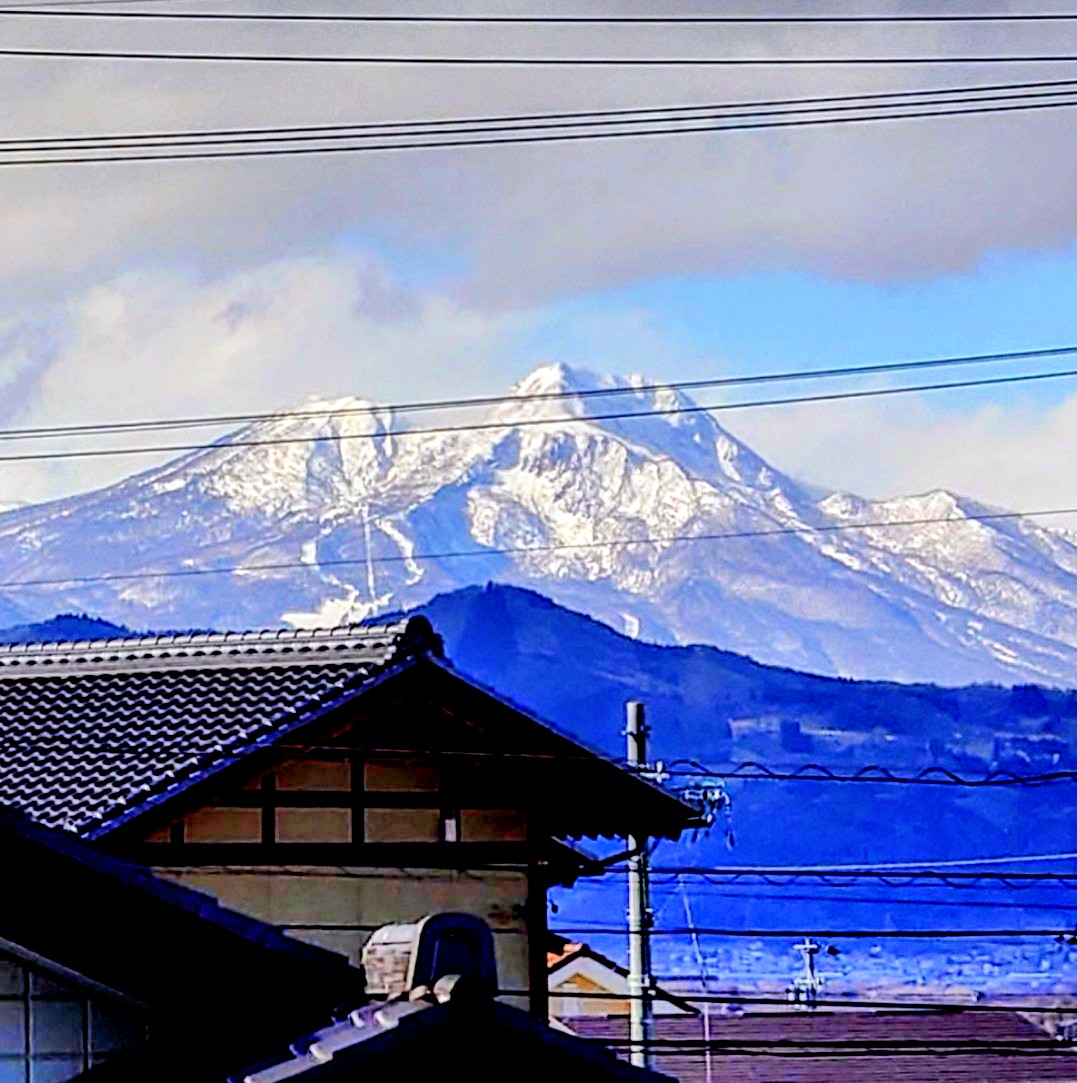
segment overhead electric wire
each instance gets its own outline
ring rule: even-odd
[[[740,56],[573,56],[469,55],[249,53],[71,48],[20,48],[0,47],[0,56],[35,59],[72,59],[122,61],[295,64],[397,66],[514,67],[781,67],[885,66],[990,64],[1069,63],[1077,60],[1076,54],[958,54],[898,56],[830,56],[810,57]]]
[[[840,533],[849,531],[1010,520],[1047,516],[1077,514],[1077,506],[1016,512],[981,513],[944,517],[929,517],[809,526],[785,527],[688,535],[653,536],[641,538],[510,547],[496,547],[391,555],[368,555],[358,558],[311,561],[297,560],[266,563],[150,571],[112,573],[0,581],[0,589],[9,589],[195,577],[214,575],[300,569],[315,571],[325,568],[390,564],[428,560],[459,559],[569,551],[624,548],[629,546],[709,542],[752,538]]]
[[[1005,873],[963,874],[948,874],[944,872],[908,875],[882,873],[834,874],[771,875],[761,872],[714,875],[705,870],[696,868],[696,887],[735,887],[748,881],[755,886],[784,889],[807,881],[818,887],[845,892],[852,888],[878,886],[889,890],[911,888],[927,890],[938,888],[992,892],[1034,889],[1061,890],[1068,891],[1077,889],[1077,874],[1033,874],[1027,879],[1011,879]],[[658,888],[676,883],[676,878],[667,874],[665,878],[656,877],[651,881]],[[605,886],[600,878],[587,884],[597,890]],[[603,877],[626,871],[622,869],[605,870]]]
[[[432,134],[457,136],[512,131],[556,131],[562,129],[612,128],[657,123],[700,123],[711,120],[736,120],[771,116],[784,117],[821,113],[844,113],[891,108],[918,110],[909,116],[920,117],[928,106],[990,103],[1025,102],[1034,99],[1072,98],[1077,91],[1076,81],[1057,81],[1071,84],[1065,89],[987,94],[972,91],[970,96],[948,96],[929,101],[869,103],[823,106],[760,108],[754,106],[738,112],[735,105],[716,105],[710,114],[694,109],[690,115],[612,117],[577,115],[571,120],[528,120],[499,122],[494,118],[478,118],[474,120],[448,121],[434,131],[420,122],[409,128],[406,122],[349,126],[278,129],[278,134],[269,135],[252,132],[223,136],[212,133],[171,133],[103,136],[18,139],[0,139],[0,154],[95,152],[149,148],[169,148],[268,145],[382,138],[390,134],[397,139],[427,138]],[[1045,103],[1060,106],[1077,104],[1069,101]]]
[[[143,162],[166,162],[366,153],[435,149],[524,145],[617,139],[634,139],[719,132],[735,132],[813,127],[1010,113],[1070,108],[1076,103],[1067,100],[1026,102],[969,107],[960,109],[945,108],[910,112],[784,120],[754,121],[741,124],[719,124],[684,126],[693,123],[686,118],[677,126],[627,130],[597,130],[504,135],[486,139],[473,137],[428,139],[422,142],[406,142],[258,147],[251,149],[204,149],[179,152],[104,154],[72,153],[62,157],[13,158],[0,161],[0,169],[80,164],[119,164]]]
[[[966,891],[979,890],[997,892],[1002,891],[1042,889],[1072,891],[1077,889],[1077,875],[1047,874],[1027,874],[1019,880],[1014,874],[984,873],[979,876],[972,874],[951,874],[924,872],[899,878],[880,874],[862,874],[830,880],[815,874],[820,886],[839,889],[855,886],[857,880],[870,880],[873,886],[889,889],[924,888],[932,887]],[[281,867],[280,875],[295,878],[321,877],[333,879],[369,879],[370,874],[343,867],[312,870],[300,867]],[[205,866],[202,871],[210,875],[229,876],[250,875],[250,868],[231,866]],[[524,863],[500,862],[496,864],[467,862],[468,869],[490,871],[520,869],[526,867]],[[776,881],[766,886],[781,887],[801,881],[807,877],[788,877],[785,884]],[[679,875],[699,874],[701,870],[688,867],[678,871]],[[170,871],[163,853],[155,865]],[[731,886],[718,878],[712,879],[708,876],[703,882]]]
[[[821,997],[812,1002],[818,1007],[854,1008],[866,1011],[871,1011],[948,1012],[1057,1014],[1077,1015],[1077,1004],[1037,1004],[1021,1001],[989,1003],[979,1002],[895,999]],[[793,1006],[786,997],[745,994],[710,994],[676,993],[677,999],[691,1004],[712,1004],[781,1006],[789,1010]],[[576,999],[600,1001],[621,1001],[640,998],[640,994],[597,991],[573,990],[562,995]],[[527,996],[527,990],[499,989],[497,996]],[[1067,1049],[1068,1043],[1064,1045],[1056,1040],[1050,1040],[1055,1048]],[[755,1046],[755,1041],[741,1039],[741,1044]],[[939,1044],[949,1044],[945,1038]]]
[[[738,386],[887,374],[902,371],[944,368],[1055,357],[1077,354],[1077,344],[1057,347],[817,369],[804,369],[711,378],[572,390],[550,391],[464,398],[410,401],[339,408],[148,419],[53,426],[0,429],[0,440],[8,440],[163,430],[294,419],[313,419],[385,413],[397,414],[483,407],[498,405],[613,397],[668,391],[693,391]]]
[[[554,753],[394,749],[341,744],[303,742],[298,744],[277,742],[259,749],[266,752],[290,751],[347,753],[381,757],[411,759],[417,754],[429,755],[434,760],[459,758],[537,760],[545,762],[594,762],[594,755]],[[260,736],[248,737],[226,751],[155,739],[122,743],[92,740],[78,741],[51,736],[44,741],[48,748],[121,755],[159,753],[199,758],[238,754],[249,746],[259,747]],[[92,657],[122,649],[131,637],[118,637],[100,642],[45,644],[19,651],[12,656],[31,663],[38,656]],[[952,864],[966,865],[1077,860],[1076,853],[964,859]],[[42,745],[42,738],[24,742],[13,730],[0,731],[0,748],[34,748]],[[1004,785],[1039,785],[1045,780],[1041,775],[1020,775],[1009,772],[990,772],[1006,775]],[[909,785],[924,783],[923,776],[941,769],[929,766],[917,774],[884,780]],[[983,786],[982,780],[954,776],[948,785],[965,786]],[[1050,779],[1077,780],[1077,770],[1051,774]],[[610,764],[632,773],[633,767],[616,758],[602,757]],[[813,781],[846,781],[844,777],[827,775]],[[677,777],[678,772],[666,770],[663,765],[662,777]],[[919,863],[901,863],[898,868],[919,867]],[[718,777],[722,772],[708,771],[705,777]],[[873,766],[862,770],[874,772],[886,770]],[[826,872],[834,871],[834,867],[826,866]],[[885,781],[871,777],[868,781]],[[860,865],[846,868],[864,869]]]
[[[705,883],[693,883],[688,890],[697,901],[716,898],[757,902],[773,902],[781,904],[809,902],[835,903],[891,907],[910,906],[961,910],[978,909],[994,909],[1058,913],[1077,910],[1077,903],[1057,902],[1017,902],[995,899],[991,900],[902,898],[893,895],[853,896],[846,893],[848,888],[844,888],[839,898],[833,894],[819,893],[710,890],[718,886]],[[572,889],[593,888],[609,891],[610,887],[600,882],[579,881]],[[654,895],[673,894],[675,890],[662,883],[653,886]]]
[[[56,4],[2,4],[0,16],[59,17],[134,20],[209,21],[287,23],[477,25],[595,25],[612,26],[660,25],[669,27],[707,25],[809,25],[1058,22],[1077,21],[1077,12],[994,12],[898,14],[748,15],[625,15],[613,16],[566,14],[506,14],[351,13],[314,12],[104,11],[66,10],[80,6],[77,0],[57,0]],[[91,0],[94,5],[109,3],[135,3],[139,0]]]
[[[140,3],[157,3],[174,2],[174,0],[32,0],[32,2],[20,2],[4,3],[3,8],[7,11],[18,12],[54,8],[73,8],[90,7],[134,5]]]
[[[686,870],[685,873],[701,876],[703,882],[713,886],[733,887],[746,882],[776,888],[785,888],[806,879],[822,887],[844,889],[866,882],[891,889],[916,889],[943,888],[950,890],[1020,891],[1046,887],[1053,889],[1077,890],[1077,874],[1042,874],[1023,878],[1004,873],[962,874],[927,871],[903,874],[872,873],[824,874],[814,873],[774,875],[758,872],[712,875],[704,870]]]
[[[158,454],[170,454],[242,448],[347,442],[351,441],[481,432],[496,430],[587,424],[599,422],[724,412],[744,409],[864,399],[907,394],[1001,386],[1077,377],[1077,368],[998,377],[990,377],[941,383],[910,385],[705,405],[695,404],[641,410],[546,418],[528,418],[449,424],[410,429],[406,428],[346,433],[342,432],[261,438],[222,438],[212,443],[145,445],[0,455],[0,463],[11,463]]]
[[[113,164],[277,157],[293,157],[330,154],[377,153],[397,151],[540,144],[617,139],[633,139],[719,132],[735,132],[827,126],[1049,110],[1073,107],[1074,101],[1027,102],[1018,104],[978,106],[960,109],[949,108],[900,113],[758,121],[739,124],[716,124],[687,127],[688,119],[677,126],[635,130],[596,130],[499,136],[492,138],[443,138],[417,142],[366,143],[355,145],[277,146],[248,149],[210,149],[179,152],[106,154],[96,155],[81,153],[58,157],[17,158],[0,160],[0,168],[13,168],[96,163]]]
[[[905,875],[864,873],[830,877],[820,874],[807,874],[770,880],[760,872],[739,873],[727,878],[713,875],[710,870],[688,866],[671,871],[679,875],[701,875],[706,883],[729,887],[751,876],[768,886],[781,887],[807,879],[813,879],[821,886],[839,888],[864,880],[889,888],[930,887],[965,890],[1029,890],[1039,887],[1070,891],[1077,890],[1077,874],[1011,874],[997,873],[967,874],[924,871]],[[368,879],[371,875],[343,867],[315,870],[298,867],[281,867],[279,875],[296,878],[321,877],[336,879]],[[468,861],[467,868],[478,871],[514,870],[526,868],[526,862],[477,863]],[[200,870],[209,875],[232,876],[250,875],[250,868],[227,866],[205,866]],[[154,866],[170,871],[163,852]],[[611,875],[628,871],[622,868],[604,871],[601,875]],[[661,872],[668,874],[671,870],[664,868]]]
[[[944,862],[927,861],[904,870],[887,871],[876,868],[835,868],[831,871],[818,871],[814,868],[801,868],[781,866],[660,866],[651,870],[657,875],[699,875],[713,879],[731,877],[773,877],[779,887],[781,880],[816,879],[824,877],[836,882],[857,880],[892,879],[890,886],[905,886],[913,880],[938,880],[944,878],[954,882],[969,881],[986,882],[995,881],[1009,885],[1019,883],[1058,884],[1067,887],[1077,884],[1077,873],[1033,872],[1014,870],[1003,872],[982,870],[976,871],[955,871]],[[607,869],[606,875],[622,874],[625,869]]]
[[[417,754],[427,755],[434,759],[470,758],[539,760],[545,762],[594,762],[594,754],[536,753],[532,752],[427,750],[380,748],[338,743],[304,742],[300,743],[274,743],[261,750],[268,752],[293,751],[347,753],[381,757],[411,759]],[[155,739],[125,743],[73,740],[51,736],[44,742],[49,748],[120,754],[164,753],[202,758],[236,754],[248,746],[241,742],[223,753],[218,749],[184,745],[181,740],[168,742]],[[18,651],[13,657],[32,662],[36,656],[92,657],[121,649],[132,637],[117,637],[99,642],[44,644]],[[968,865],[1077,860],[1076,853],[964,859],[952,864]],[[40,737],[30,742],[18,740],[18,734],[9,729],[0,733],[0,748],[39,747],[42,743]],[[1009,772],[991,772],[1006,775],[1005,785],[1039,785],[1044,779],[1039,775],[1020,775]],[[930,766],[915,774],[885,780],[906,784],[918,784],[924,782],[923,776],[941,769]],[[960,786],[977,786],[983,784],[981,780],[954,776],[948,784]],[[1050,779],[1077,780],[1077,770],[1051,774]],[[634,769],[617,758],[602,757],[609,763],[630,772]],[[818,781],[846,781],[842,776],[828,776],[819,777]],[[260,736],[243,738],[246,743],[257,746]],[[662,777],[677,777],[678,772],[666,770],[663,765]],[[861,770],[873,772],[886,770],[873,766]],[[717,777],[722,772],[708,771],[706,777]],[[900,868],[910,867],[908,863],[901,863]],[[826,866],[826,871],[834,871],[834,867]],[[859,865],[846,868],[864,869]]]
[[[677,759],[663,764],[663,773],[671,777],[698,777],[731,780],[751,780],[888,784],[914,784],[979,788],[1020,785],[1038,785],[1056,781],[1077,781],[1077,770],[1060,769],[1032,774],[1020,774],[1007,770],[992,770],[977,776],[964,775],[944,767],[934,765],[914,771],[900,772],[878,765],[870,765],[857,769],[837,770],[813,763],[787,770],[778,770],[752,760],[729,768],[713,768],[694,760]]]
[[[794,872],[807,872],[840,873],[848,871],[905,871],[929,868],[933,869],[1028,864],[1039,864],[1063,861],[1077,861],[1077,851],[1031,854],[1012,854],[997,856],[949,859],[936,859],[895,862],[875,862],[836,864],[818,864],[783,867],[776,871],[789,873]]]
[[[828,940],[941,939],[989,939],[1050,938],[1075,936],[1073,928],[1053,928],[921,929],[878,929],[818,927],[807,926],[781,929],[731,926],[715,927],[695,925],[650,928],[648,936],[709,936],[736,939],[802,939],[807,936]],[[624,926],[608,925],[553,927],[551,933],[568,936],[601,935],[631,936]]]
[[[1077,87],[1077,79],[1057,79],[987,84],[971,84],[928,89],[748,100],[720,103],[681,104],[611,109],[464,116],[466,117],[272,127],[245,127],[226,129],[191,130],[34,137],[11,137],[0,139],[0,147],[12,144],[38,145],[43,143],[76,144],[99,141],[180,138],[226,139],[231,136],[304,134],[309,132],[368,131],[384,132],[397,129],[454,127],[467,124],[494,124],[557,120],[569,121],[579,119],[637,117],[645,119],[659,114],[712,112],[736,109],[765,109],[788,106],[823,106],[860,103],[866,108],[877,102],[880,109],[895,99],[901,100],[966,94],[990,96],[1010,91],[1030,91],[1029,96],[1039,97],[1041,90]],[[834,110],[819,108],[827,113]]]

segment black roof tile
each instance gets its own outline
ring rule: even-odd
[[[39,823],[95,837],[121,824],[129,810],[143,807],[150,798],[188,784],[279,734],[281,730],[350,696],[375,677],[422,654],[440,656],[441,642],[424,618],[411,618],[391,625],[325,630],[184,635],[58,644],[20,644],[0,647],[0,803],[23,811]]]

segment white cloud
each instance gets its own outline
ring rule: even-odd
[[[387,400],[435,398],[502,383],[505,376],[488,371],[527,325],[525,315],[492,315],[465,308],[441,294],[405,290],[377,264],[362,256],[343,256],[284,260],[228,275],[205,278],[175,270],[130,272],[81,293],[45,320],[57,343],[48,359],[35,367],[36,379],[17,400],[9,400],[8,423],[35,425],[272,410],[294,406],[314,394],[329,396],[356,394]],[[151,460],[127,457],[10,465],[0,468],[0,500],[33,499],[122,477]],[[200,442],[205,430],[133,437],[129,444]],[[23,364],[22,343],[42,333],[29,323],[12,340],[11,365]],[[7,372],[9,353],[0,355],[0,372]],[[63,450],[72,444],[56,441],[48,450]],[[113,435],[100,443],[115,447],[120,441]],[[15,451],[27,453],[32,445],[20,444]]]
[[[971,268],[991,251],[1064,247],[1077,236],[1077,202],[1072,199],[1072,125],[1061,112],[602,143],[259,161],[3,170],[0,267],[10,297],[54,294],[138,263],[181,260],[228,269],[298,251],[315,251],[338,235],[359,231],[423,246],[453,248],[464,268],[459,286],[476,303],[519,303],[669,272],[712,272],[793,266],[826,274],[886,280]],[[376,68],[26,61],[5,64],[0,79],[11,134],[228,127],[736,100],[1030,78],[1026,68],[632,69]],[[601,52],[795,54],[1049,52],[1057,48],[1051,26],[658,30],[536,28],[452,32],[428,28],[272,28],[161,26],[64,25],[57,19],[42,27],[4,24],[12,45],[78,44],[302,50],[511,53],[526,47],[539,54]],[[588,8],[628,13],[633,6],[601,1]],[[1053,69],[1037,66],[1033,78],[1050,78]],[[907,0],[889,10],[915,10]]]
[[[1024,510],[1077,506],[1072,466],[1077,459],[1077,394],[1050,405],[1016,401],[986,405],[965,411],[947,408],[925,397],[810,405],[719,416],[721,421],[779,467],[809,482],[875,497],[891,497],[944,488],[1005,508]]]

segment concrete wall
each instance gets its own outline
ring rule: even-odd
[[[225,906],[279,926],[311,925],[350,926],[336,929],[289,929],[292,935],[346,955],[353,962],[358,963],[363,943],[374,928],[387,924],[413,921],[433,912],[449,911],[466,912],[482,918],[493,928],[500,988],[515,990],[528,990],[528,934],[523,912],[527,896],[527,880],[523,872],[496,871],[464,872],[445,870],[299,867],[301,866],[183,868],[167,866],[154,869],[159,875],[214,896]],[[504,998],[525,1008],[526,999]]]

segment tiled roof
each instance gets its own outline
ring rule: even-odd
[[[724,1050],[714,1047],[710,1060],[711,1078],[726,1083],[830,1083],[838,1079],[854,1079],[859,1083],[881,1083],[899,1078],[904,1083],[1019,1083],[1044,1083],[1048,1081],[1077,1081],[1077,1054],[1072,1046],[1051,1042],[1043,1030],[1015,1012],[955,1011],[758,1013],[736,1017],[713,1015],[706,1021],[701,1017],[657,1016],[654,1036],[661,1042],[703,1042],[707,1027],[712,1042],[737,1044]],[[705,1083],[708,1064],[701,1047],[690,1048],[667,1045],[656,1050],[657,1069],[684,1083]],[[628,1018],[588,1016],[561,1020],[577,1035],[614,1043],[628,1039]],[[851,1058],[830,1056],[805,1042],[850,1042],[869,1047],[872,1042],[919,1042],[921,1050],[867,1049]],[[971,1051],[966,1043],[980,1043],[999,1052]]]
[[[64,644],[21,644],[0,648],[0,803],[22,810],[38,822],[95,837],[124,822],[125,813],[185,785],[344,700],[385,671],[421,654],[441,655],[440,639],[420,616],[389,625],[323,630],[163,636]]]
[[[432,993],[363,1006],[328,1026],[291,1043],[287,1058],[277,1058],[235,1074],[230,1083],[281,1083],[293,1079],[303,1083],[327,1083],[331,1080],[426,1078],[437,1073],[474,1080],[502,1079],[515,1073],[534,1080],[551,1078],[617,1080],[627,1083],[671,1083],[667,1076],[634,1068],[618,1060],[601,1046],[541,1023],[517,1008],[471,996],[461,1004],[452,994],[452,977],[437,982]]]
[[[551,944],[546,953],[547,969],[552,972],[577,955],[585,948],[585,944],[564,940],[550,936]]]

